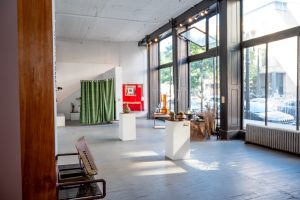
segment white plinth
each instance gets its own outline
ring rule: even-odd
[[[119,138],[124,141],[131,140],[136,140],[136,118],[135,113],[120,113],[119,126]]]
[[[72,120],[80,120],[80,112],[73,112],[75,113],[70,113],[71,119]]]
[[[62,127],[65,126],[65,115],[62,113],[58,113],[57,115],[56,122],[58,127]]]
[[[190,122],[188,121],[170,121],[166,120],[165,139],[165,151],[166,157],[167,157],[173,160],[186,159],[190,157]]]

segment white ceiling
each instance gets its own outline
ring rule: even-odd
[[[56,26],[56,37],[81,40],[93,40],[116,41],[137,41],[141,39],[146,35],[154,31],[169,21],[169,19],[174,18],[202,0],[55,0]]]

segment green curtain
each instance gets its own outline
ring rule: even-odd
[[[85,81],[81,81],[81,95],[80,118],[80,122],[83,124],[96,124],[110,121],[115,120],[115,104],[114,83],[114,79],[108,80]]]

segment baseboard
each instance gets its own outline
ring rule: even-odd
[[[240,139],[243,137],[241,137],[242,135],[240,130],[235,130],[227,131],[220,129],[220,139],[223,140],[229,140]]]

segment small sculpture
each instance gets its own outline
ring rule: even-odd
[[[176,116],[174,112],[170,112],[169,115],[169,120],[171,121],[175,121],[176,120]]]
[[[130,113],[130,110],[131,112],[129,105],[128,107],[128,103],[126,103],[123,109],[123,112],[126,113]]]
[[[161,109],[161,113],[167,114],[168,112],[168,110],[166,106],[167,105],[166,101],[167,103],[167,98],[166,94],[164,94],[162,95],[162,99],[163,107]]]
[[[177,116],[177,119],[180,121],[184,121],[182,120],[186,119],[186,114],[185,116],[184,112],[179,112]]]

